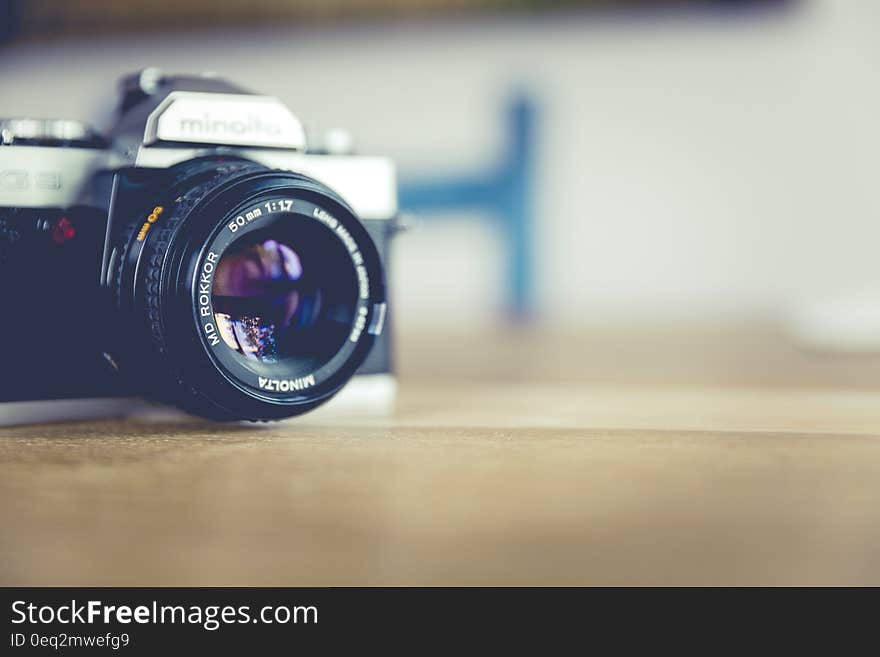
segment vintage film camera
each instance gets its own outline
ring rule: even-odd
[[[330,407],[349,402],[386,409],[393,394],[385,286],[388,245],[398,216],[395,166],[388,158],[351,155],[337,138],[315,148],[300,122],[278,98],[249,93],[213,75],[169,76],[149,68],[124,79],[116,119],[105,135],[71,120],[8,119],[0,122],[0,425],[121,414],[141,408],[140,397],[214,420],[274,420],[296,415],[319,406],[342,391]]]

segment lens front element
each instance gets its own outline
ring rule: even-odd
[[[213,313],[218,331],[225,345],[235,353],[242,364],[259,376],[283,379],[294,379],[306,376],[324,365],[344,344],[352,328],[358,293],[356,271],[344,245],[328,227],[314,220],[294,214],[283,214],[270,225],[235,239],[221,256],[212,287]]]

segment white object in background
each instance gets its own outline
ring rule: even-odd
[[[787,318],[785,330],[800,347],[811,351],[847,354],[880,353],[880,291],[863,291],[809,299],[797,304]]]

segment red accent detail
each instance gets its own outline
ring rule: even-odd
[[[73,223],[66,217],[62,217],[54,222],[51,233],[53,241],[58,244],[62,244],[68,241],[74,237],[76,233]]]

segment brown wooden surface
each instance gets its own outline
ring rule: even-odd
[[[0,584],[205,585],[743,583],[880,584],[880,384],[878,359],[839,359],[801,354],[771,332],[709,332],[667,335],[656,331],[646,338],[612,332],[587,336],[554,336],[516,333],[403,340],[400,408],[392,418],[303,419],[279,427],[221,427],[200,423],[98,422],[0,429]]]

